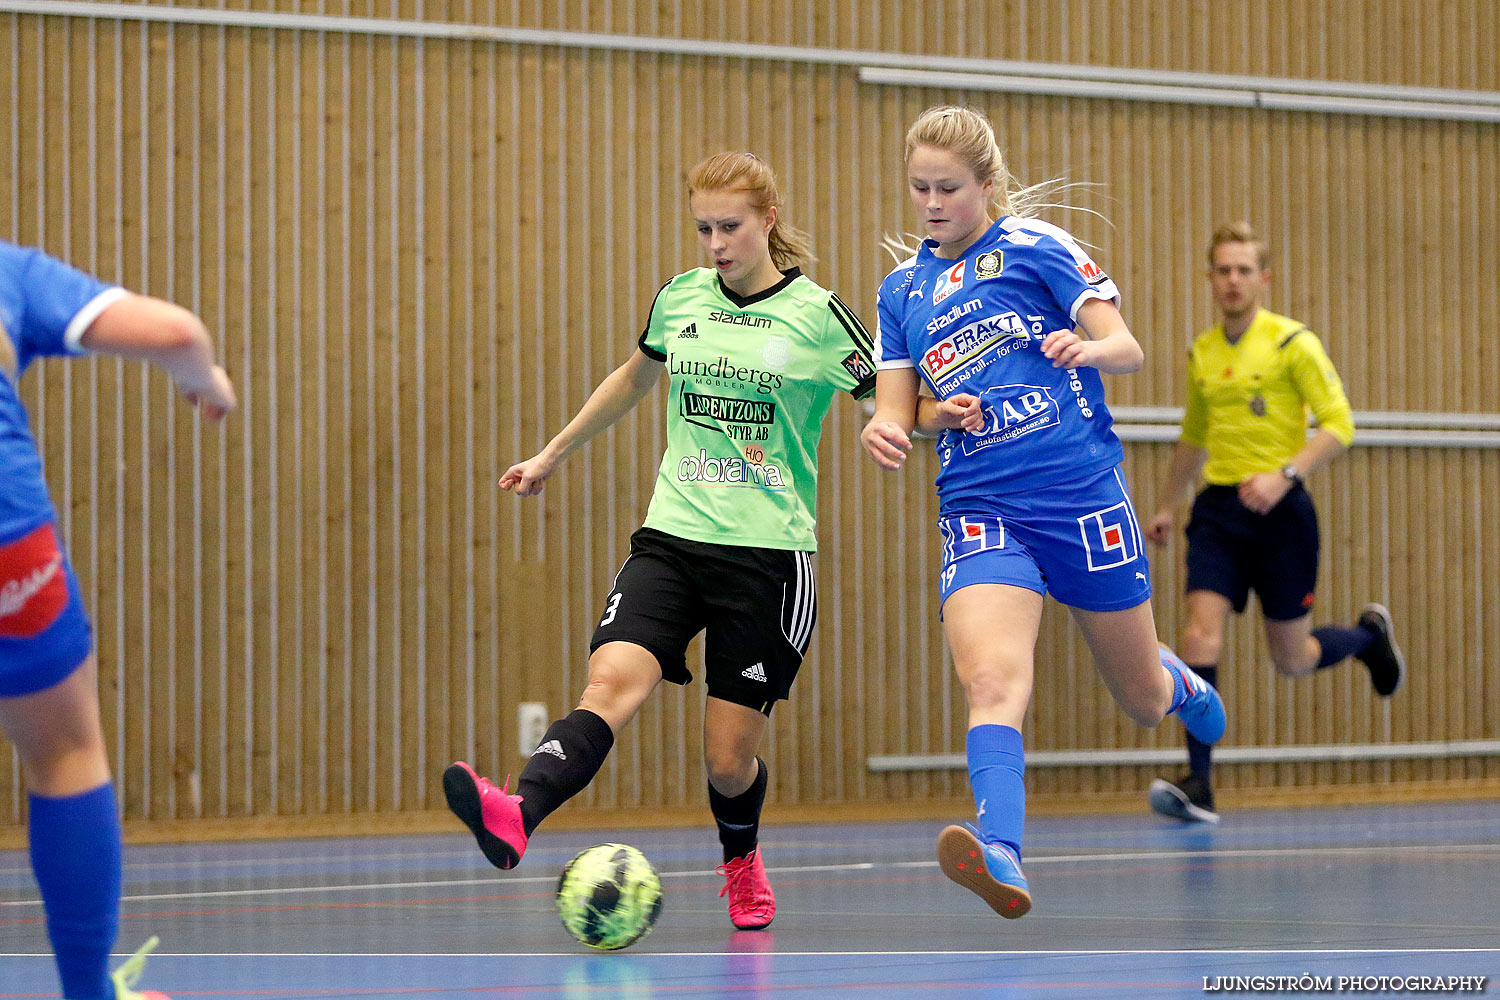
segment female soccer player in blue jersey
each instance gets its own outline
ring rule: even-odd
[[[0,683],[0,729],[17,748],[28,792],[30,857],[41,893],[64,996],[70,1000],[167,1000],[161,992],[132,990],[153,940],[111,977],[106,964],[116,936],[121,885],[121,830],[101,726],[91,632],[76,580],[58,533],[38,454],[15,383],[34,357],[98,352],[150,361],[169,373],[184,396],[212,419],[220,419],[236,405],[232,383],[215,362],[208,334],[197,317],[176,305],[105,285],[39,251],[0,243],[0,481]]]
[[[749,153],[721,153],[698,164],[689,175],[689,202],[701,245],[711,264],[673,277],[657,294],[637,350],[594,391],[571,422],[537,455],[506,470],[499,485],[522,496],[538,494],[568,455],[627,414],[668,371],[667,444],[644,526],[632,536],[629,556],[613,582],[590,645],[588,681],[576,710],[550,727],[509,794],[458,761],[444,773],[446,799],[494,865],[508,869],[518,863],[537,824],[590,783],[621,731],[660,682],[689,683],[684,651],[696,633],[706,632],[704,747],[710,807],[719,829],[730,918],[739,929],[758,929],[771,923],[776,904],[756,838],[769,776],[757,752],[775,702],[786,698],[810,643],[816,614],[814,572],[817,451],[822,422],[838,389],[862,398],[874,388],[870,336],[837,296],[803,276],[795,264],[813,259],[808,238],[782,221],[774,175],[765,163]]]
[[[1028,216],[1053,185],[1015,189],[987,119],[971,109],[938,106],[921,114],[906,135],[908,190],[927,235],[914,255],[889,274],[878,291],[876,411],[861,436],[869,455],[885,469],[901,469],[914,432],[938,435],[940,526],[943,542],[940,594],[945,633],[969,707],[967,755],[979,826],[949,826],[939,835],[938,856],[943,871],[1006,917],[1023,916],[1032,902],[1020,864],[1024,806],[1022,723],[1033,686],[1034,650],[1045,592],[1068,606],[1116,703],[1138,724],[1152,727],[1173,711],[1205,743],[1217,742],[1226,724],[1219,695],[1157,641],[1141,534],[1119,465],[1124,455],[1104,400],[1099,372],[1130,373],[1142,366],[1143,352],[1120,315],[1116,285],[1064,230]]]

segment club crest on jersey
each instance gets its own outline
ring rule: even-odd
[[[1140,556],[1140,542],[1133,516],[1127,503],[1123,501],[1108,508],[1077,518],[1087,555],[1089,572],[1096,572],[1126,565]]]
[[[976,280],[984,280],[996,277],[1002,273],[1004,260],[1003,253],[999,251],[986,251],[978,256],[975,261],[975,274]]]
[[[931,301],[934,306],[938,305],[953,293],[963,288],[966,269],[966,262],[960,261],[944,273],[932,295]]]
[[[762,351],[762,357],[769,370],[779,372],[784,371],[791,360],[791,351],[789,343],[784,336],[772,336],[767,341]]]

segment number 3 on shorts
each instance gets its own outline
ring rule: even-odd
[[[609,599],[604,615],[599,623],[599,627],[607,626],[614,620],[622,597],[622,593],[616,591]]]

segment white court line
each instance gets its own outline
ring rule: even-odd
[[[332,866],[397,860],[472,860],[476,852],[469,850],[408,853],[375,853],[356,855],[337,854],[287,857],[268,856],[217,860],[209,859],[151,862],[126,862],[124,871],[164,871],[181,872],[244,868],[265,865],[325,864]],[[1371,845],[1304,848],[1253,848],[1174,852],[1139,852],[1027,856],[1027,865],[1097,859],[1112,860],[1146,857],[1173,858],[1192,856],[1218,856],[1229,854],[1329,852],[1345,851],[1355,853],[1435,850],[1446,849],[1461,851],[1500,849],[1500,843],[1445,845],[1434,844],[1375,846]],[[810,849],[836,847],[846,843],[839,841],[777,841],[777,850]],[[854,870],[864,867],[913,865],[913,862],[880,862],[826,866],[826,870]],[[32,874],[28,866],[0,867],[0,876]],[[815,867],[767,869],[781,871],[805,871],[822,870]],[[664,877],[698,873],[662,873]],[[1494,828],[1493,820],[1482,824],[1487,828]],[[917,865],[932,865],[936,862],[918,862]]]
[[[1471,844],[1467,845],[1425,845],[1184,851],[1061,855],[1027,858],[1027,866],[1070,863],[1201,859],[1226,859],[1262,857],[1375,855],[1462,852],[1500,852],[1500,844]],[[491,877],[475,879],[363,883],[255,888],[174,893],[123,895],[122,902],[243,897],[472,886],[507,887],[534,884],[555,885],[556,876],[525,876],[510,878]],[[935,860],[905,862],[875,862],[769,867],[768,872],[779,874],[868,871],[879,869],[917,869],[938,867]],[[715,875],[712,869],[659,873],[661,878],[707,878]],[[41,905],[39,899],[0,901],[0,908]]]
[[[335,853],[285,856],[271,854],[245,858],[189,858],[166,861],[127,861],[123,866],[125,871],[149,871],[154,870],[189,871],[247,867],[269,864],[340,864],[387,861],[393,858],[420,860],[473,859],[474,849],[466,849],[411,852],[375,852],[356,854]],[[1496,828],[1492,816],[1433,821],[1421,820],[1382,820],[1381,832],[1419,829],[1427,833],[1477,827],[1488,831]],[[849,847],[849,839],[808,839],[778,839],[773,846],[781,850]],[[1260,837],[1270,833],[1307,831],[1307,822],[1275,826],[1236,828],[1217,827],[1214,831],[1219,836],[1235,833]],[[1141,827],[1119,827],[1089,831],[1088,837],[1140,837]],[[1320,831],[1357,824],[1359,818],[1351,817],[1349,821],[1319,822],[1312,827]],[[30,865],[0,868],[0,875],[30,875]],[[401,835],[416,838],[431,838],[460,835],[438,834]],[[140,849],[126,845],[131,850],[165,847],[172,845],[144,845]],[[1373,809],[1377,806],[1369,806],[1350,809]],[[898,821],[905,824],[920,821]]]

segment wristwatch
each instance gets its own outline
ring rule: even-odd
[[[1281,474],[1285,479],[1294,484],[1300,484],[1302,480],[1298,467],[1295,464],[1289,463],[1280,468]]]

